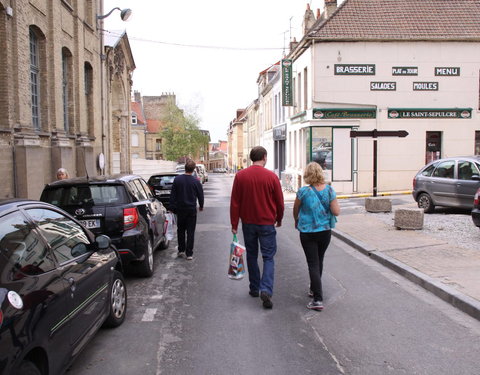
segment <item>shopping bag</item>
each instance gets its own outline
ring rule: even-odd
[[[246,249],[245,247],[238,243],[237,235],[234,235],[230,248],[228,272],[227,274],[230,279],[237,280],[241,280],[244,276],[245,273],[244,256],[243,256]]]
[[[165,236],[168,241],[173,239],[174,235],[175,215],[172,213],[166,213],[165,216],[165,226],[164,230]]]

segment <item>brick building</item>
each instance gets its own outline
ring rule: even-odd
[[[53,181],[58,167],[66,167],[72,176],[92,175],[114,171],[114,155],[124,153],[126,160],[119,160],[115,170],[129,171],[130,166],[128,133],[129,129],[131,74],[135,67],[126,34],[119,34],[116,42],[103,48],[101,21],[97,22],[97,15],[103,14],[103,0],[0,0],[0,161],[2,176],[0,183],[0,198],[23,197],[38,199],[44,184]],[[98,161],[100,153],[105,156],[106,163],[104,168],[100,170]]]

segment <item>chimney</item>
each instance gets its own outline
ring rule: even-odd
[[[134,91],[134,101],[137,103],[141,103],[141,93],[138,91]]]
[[[334,13],[337,8],[337,0],[325,0],[325,9],[324,14],[325,19],[329,18]]]
[[[310,8],[310,6],[311,5],[307,4],[307,9],[305,13],[302,28],[304,36],[312,27],[315,23],[315,17],[313,12]],[[335,3],[336,5],[336,0]]]
[[[291,51],[295,50],[299,43],[297,41],[295,37],[294,37],[293,41],[290,42],[290,51]]]

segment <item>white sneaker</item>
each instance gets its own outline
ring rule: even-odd
[[[187,255],[186,260],[193,260],[193,256],[188,256]]]
[[[185,252],[178,252],[177,255],[179,258],[185,258],[186,256]]]

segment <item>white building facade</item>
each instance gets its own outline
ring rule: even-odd
[[[446,2],[441,0],[407,1],[383,0],[347,0],[328,18],[318,20],[287,58],[292,61],[293,106],[289,108],[289,123],[287,129],[287,144],[288,154],[286,172],[290,174],[295,188],[302,185],[301,175],[306,164],[312,160],[318,160],[324,168],[328,178],[338,193],[373,192],[374,141],[372,137],[351,138],[351,130],[391,132],[389,137],[377,137],[377,191],[411,190],[413,177],[420,167],[432,160],[445,157],[480,153],[479,93],[480,51],[480,23],[465,25],[465,19],[476,19],[480,14],[480,5],[469,1]],[[409,132],[405,138],[395,136],[397,130]]]

